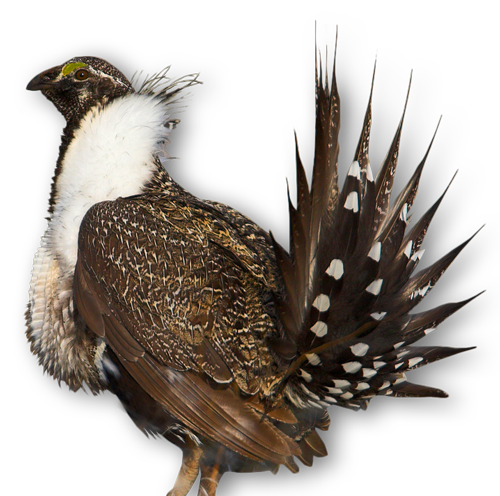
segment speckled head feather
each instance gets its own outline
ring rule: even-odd
[[[52,68],[41,73],[31,80],[26,89],[39,90],[50,100],[63,115],[70,126],[76,126],[78,122],[92,106],[106,103],[117,97],[134,92],[132,85],[124,75],[112,65],[102,59],[95,57],[85,56],[83,57],[74,57],[63,64]]]

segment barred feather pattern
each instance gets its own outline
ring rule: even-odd
[[[90,247],[85,256],[95,271],[94,278],[112,294],[119,307],[130,312],[127,322],[139,344],[158,361],[177,370],[194,370],[204,373],[217,383],[231,383],[234,377],[241,390],[253,394],[260,389],[270,359],[266,349],[258,346],[261,337],[273,327],[271,317],[259,311],[260,295],[252,281],[266,279],[266,265],[226,227],[219,226],[209,217],[212,212],[194,198],[187,202],[185,196],[151,195],[145,197],[141,196],[96,204],[90,209],[83,222],[80,233],[82,248]],[[246,276],[239,266],[233,268],[225,262],[225,247],[230,247],[241,264],[248,268]],[[210,224],[209,236],[205,231]],[[125,244],[127,251],[120,250]],[[175,269],[175,277],[170,276]]]
[[[435,388],[413,384],[407,381],[406,373],[416,368],[469,349],[463,348],[411,346],[472,299],[448,304],[420,313],[409,313],[427,295],[450,264],[471,239],[466,241],[426,269],[415,272],[424,251],[421,247],[429,225],[445,194],[412,227],[408,227],[409,212],[416,196],[421,174],[431,146],[409,181],[392,204],[390,203],[399,152],[404,111],[389,150],[375,178],[369,160],[369,148],[373,83],[358,145],[342,189],[338,185],[337,163],[339,151],[340,105],[334,66],[331,86],[320,69],[316,71],[316,135],[314,169],[310,190],[297,147],[297,201],[295,207],[289,198],[290,230],[290,254],[272,239],[285,290],[274,299],[286,334],[276,347],[279,354],[284,349],[291,358],[284,391],[291,402],[301,408],[337,405],[353,409],[365,408],[375,395],[394,396],[445,397],[447,393]]]

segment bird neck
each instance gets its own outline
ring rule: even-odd
[[[78,233],[81,222],[88,209],[95,203],[140,194],[160,172],[161,166],[158,156],[162,153],[170,131],[164,124],[168,119],[167,108],[156,96],[133,93],[116,99],[108,104],[93,106],[76,125],[69,124],[64,131],[50,198],[50,219],[49,228],[56,253],[67,265],[68,270],[72,270],[76,261]]]

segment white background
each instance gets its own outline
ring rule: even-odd
[[[249,187],[271,198],[274,190],[274,179],[281,166],[281,135],[283,127],[287,122],[300,116],[301,100],[301,51],[304,20],[259,20],[258,25],[258,55],[254,57],[219,57],[229,68],[233,90],[228,106],[215,116],[205,157],[207,169],[221,180]],[[25,495],[45,493],[49,487],[52,495],[67,494],[67,487],[73,487],[72,495],[87,494],[153,495],[163,468],[137,460],[124,449],[107,424],[65,417],[38,399],[24,382],[24,425],[40,425],[44,428],[37,431],[36,439],[24,435]],[[450,103],[465,107],[471,119],[471,131],[466,156],[479,160],[479,21],[458,19],[363,19],[368,30],[370,49],[387,46],[398,50],[408,58],[427,58],[438,63],[443,71],[443,104]],[[473,423],[462,426],[400,426],[391,436],[361,440],[358,475],[479,475],[479,422],[477,418]],[[280,72],[285,65],[289,75],[287,91],[269,94],[269,83],[257,76],[266,73],[268,80],[278,80]],[[78,473],[90,460],[95,468],[92,481]],[[254,136],[255,156],[248,144],[238,142],[250,134]],[[382,462],[381,453],[391,453],[390,473]],[[242,132],[242,114],[251,133]],[[230,136],[234,122],[238,122],[238,133]],[[86,445],[92,450],[91,459],[82,449]],[[240,146],[249,152],[246,156],[236,152]],[[57,478],[53,477],[54,460],[57,460]],[[235,156],[240,160],[238,167],[231,167]],[[134,474],[133,478],[121,478],[120,473]],[[422,457],[425,457],[425,472],[422,471]],[[43,154],[44,141],[41,133],[41,149]],[[275,64],[277,60],[283,62],[283,67]],[[413,448],[401,450],[401,445]],[[288,58],[282,55],[286,48]],[[99,472],[98,466],[107,468]],[[81,482],[75,486],[75,478]]]

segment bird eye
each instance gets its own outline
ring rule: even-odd
[[[82,81],[82,80],[86,80],[89,76],[88,70],[80,69],[75,74],[76,79]]]

